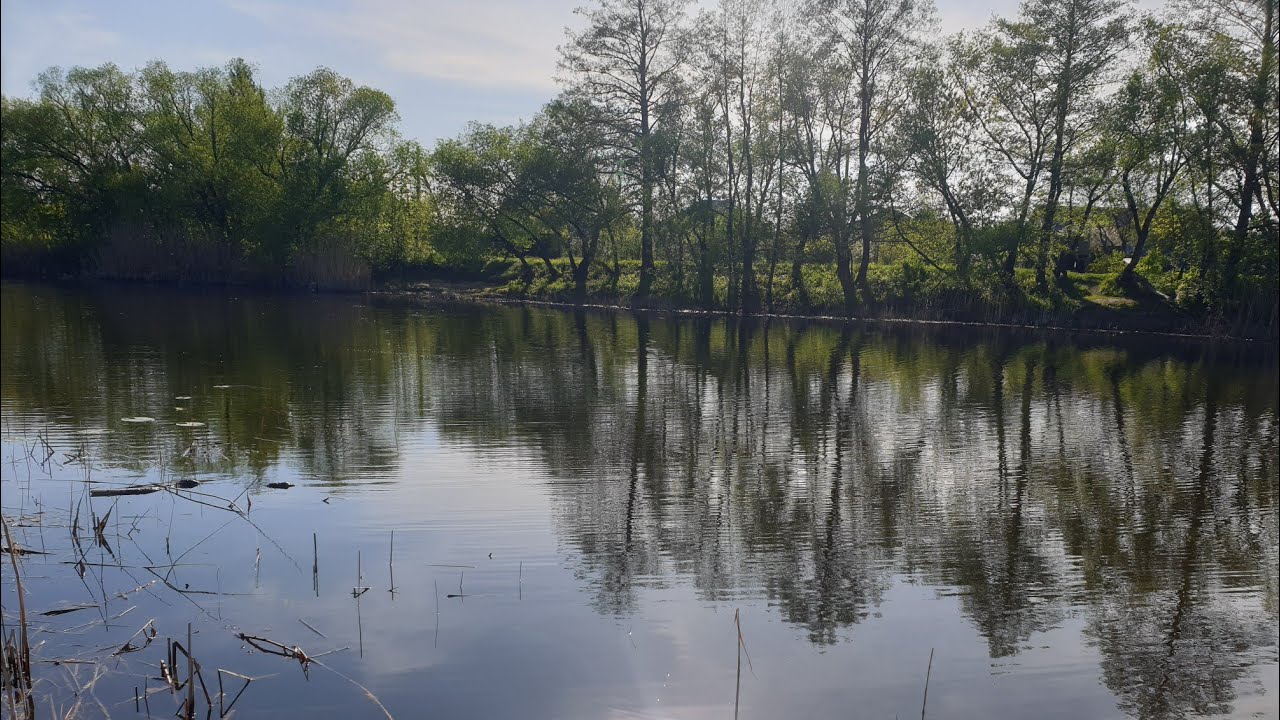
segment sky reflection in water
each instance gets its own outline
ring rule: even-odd
[[[235,706],[240,716],[377,714],[360,690],[332,670],[368,687],[396,717],[723,717],[733,712],[736,608],[752,663],[742,676],[742,717],[907,717],[919,712],[928,654],[935,649],[928,704],[934,718],[1277,716],[1277,383],[1274,351],[959,328],[871,328],[665,319],[514,308],[433,308],[347,297],[235,297],[124,289],[77,291],[5,284],[2,291],[3,505],[21,544],[50,554],[23,558],[30,613],[105,598],[107,607],[33,619],[36,659],[101,658],[153,617],[161,635],[150,648],[107,660],[92,693],[113,715],[133,713],[134,686],[155,686],[163,639],[193,631],[200,663],[262,677]],[[37,664],[38,689],[62,709],[98,666]],[[195,478],[203,495],[85,498],[85,477],[100,487]],[[306,679],[295,662],[247,651],[237,631],[299,645],[325,662]],[[107,550],[85,539],[86,577],[76,574],[69,528],[78,508],[81,528],[110,509]],[[155,579],[149,565],[177,587],[218,594],[179,594],[157,582],[122,599],[115,595]],[[13,576],[5,563],[5,630],[16,620]],[[179,701],[167,691],[150,696],[152,714],[168,716]],[[43,432],[56,453],[46,465],[31,448]],[[250,508],[247,518],[191,500]],[[157,418],[154,424],[121,423],[135,414]],[[393,529],[395,594],[387,560]],[[314,532],[319,590],[312,583]]]

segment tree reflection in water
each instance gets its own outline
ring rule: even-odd
[[[1274,659],[1277,622],[1277,385],[1273,354],[1139,339],[1049,336],[967,328],[883,328],[654,317],[512,308],[412,308],[404,304],[369,305],[346,298],[281,299],[182,296],[158,303],[147,291],[84,295],[5,285],[3,303],[4,409],[9,427],[51,416],[68,429],[90,430],[144,402],[161,403],[199,388],[219,419],[208,447],[184,454],[191,439],[162,433],[127,443],[102,441],[95,453],[118,466],[170,457],[176,473],[213,469],[257,483],[285,457],[334,488],[387,475],[406,462],[400,438],[432,428],[446,441],[478,448],[517,447],[534,454],[545,471],[559,534],[596,609],[623,616],[639,609],[641,588],[688,582],[709,602],[761,594],[818,646],[847,640],[903,578],[960,596],[964,613],[987,640],[992,659],[1018,655],[1038,634],[1079,616],[1102,657],[1101,677],[1127,713],[1149,719],[1229,710],[1239,677],[1258,659]],[[217,394],[219,384],[236,384],[237,392]]]

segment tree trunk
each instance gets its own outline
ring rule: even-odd
[[[1048,288],[1046,271],[1062,185],[1065,125],[1069,99],[1068,90],[1063,88],[1059,93],[1059,105],[1055,122],[1054,148],[1049,167],[1049,186],[1038,245],[1035,268],[1037,289],[1043,292]],[[1064,74],[1069,73],[1070,64]],[[1063,79],[1064,84],[1070,81]]]
[[[643,300],[649,296],[653,280],[654,268],[653,240],[652,235],[653,216],[652,179],[647,167],[642,173],[641,258],[640,276],[635,298]]]
[[[803,263],[804,253],[808,238],[806,233],[801,233],[795,250],[790,273],[792,286],[796,291],[798,301],[802,307],[808,307],[810,302],[803,276]]]
[[[1267,106],[1268,84],[1273,82],[1272,76],[1276,59],[1275,32],[1277,3],[1273,0],[1263,0],[1264,20],[1262,54],[1251,92],[1251,111],[1249,121],[1249,140],[1245,154],[1239,211],[1229,247],[1224,272],[1224,287],[1228,293],[1236,293],[1240,267],[1253,214],[1253,199],[1260,191],[1258,167],[1264,144],[1264,123],[1269,114],[1276,108]]]
[[[859,124],[859,150],[858,173],[856,183],[856,210],[858,217],[861,242],[861,256],[856,281],[863,294],[865,300],[870,301],[871,295],[867,274],[869,265],[872,229],[870,206],[869,171],[868,163],[871,123],[871,110],[872,92],[868,76],[870,69],[864,66],[861,93],[861,108]]]
[[[850,316],[854,315],[858,304],[857,286],[853,275],[851,251],[846,233],[840,232],[834,234],[837,258],[837,275],[841,285],[845,303],[846,314]]]

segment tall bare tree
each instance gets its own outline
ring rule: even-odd
[[[931,0],[839,0],[827,4],[825,16],[831,25],[837,47],[846,57],[852,77],[857,104],[857,164],[854,194],[854,205],[861,242],[861,254],[855,282],[868,299],[870,294],[867,277],[874,231],[871,167],[874,144],[899,108],[904,85],[905,70],[912,61],[913,53],[932,17],[933,7]]]
[[[1052,99],[1053,119],[1050,127],[1052,142],[1047,165],[1048,181],[1035,264],[1037,287],[1043,290],[1047,287],[1047,268],[1060,198],[1063,190],[1064,160],[1071,145],[1083,136],[1092,120],[1090,112],[1095,93],[1102,84],[1115,75],[1117,56],[1127,39],[1128,31],[1121,14],[1127,4],[1122,0],[1025,0],[1021,7],[1019,20],[1012,22],[998,21],[997,25],[1003,33],[1028,45],[1034,52],[1034,62],[1048,74],[1053,90]]]
[[[588,20],[585,28],[568,33],[567,42],[560,47],[560,66],[569,85],[608,110],[613,119],[617,142],[629,152],[628,170],[638,185],[640,212],[641,268],[637,298],[644,299],[650,294],[654,273],[653,237],[654,233],[655,152],[651,142],[655,130],[664,120],[664,107],[681,67],[680,26],[687,0],[599,0],[595,5],[576,10]]]

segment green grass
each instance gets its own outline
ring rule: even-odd
[[[860,302],[855,315],[874,317],[1092,327],[1119,327],[1173,329],[1177,314],[1155,294],[1137,294],[1115,285],[1114,274],[1105,272],[1071,273],[1052,283],[1046,292],[1037,290],[1033,270],[1019,268],[1012,288],[991,275],[975,275],[967,280],[923,265],[901,263],[870,266],[868,276],[871,297]],[[809,263],[801,268],[805,294],[791,282],[791,266],[779,266],[773,280],[772,305],[764,309],[776,314],[817,315],[845,315],[844,295],[833,266]],[[567,260],[560,259],[552,262],[560,276],[554,278],[543,262],[530,263],[534,278],[524,281],[518,261],[491,261],[486,267],[492,287],[487,293],[502,298],[562,302],[574,302],[574,288]],[[588,280],[588,302],[607,304],[631,305],[639,282],[639,262],[622,261],[617,275],[594,266]],[[676,281],[675,274],[660,264],[657,269],[653,290],[647,304],[660,307],[698,307],[693,272],[687,272],[683,288]],[[709,310],[730,310],[728,276],[718,274],[714,279],[715,299]],[[762,306],[767,303],[767,268],[761,268],[757,276]]]

